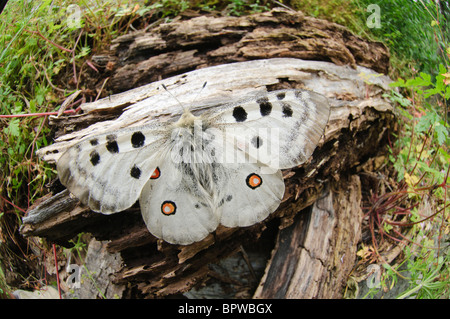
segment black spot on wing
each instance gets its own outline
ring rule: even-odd
[[[263,140],[258,136],[254,136],[251,141],[252,145],[256,148],[260,148],[262,146],[263,142]]]
[[[93,150],[90,154],[90,161],[93,166],[97,166],[95,165],[99,164],[100,160],[100,156],[96,150]]]
[[[138,131],[134,133],[133,132],[131,139],[132,146],[135,148],[138,148],[144,146],[145,142],[145,137],[143,133],[139,131]]]
[[[282,109],[283,117],[292,117],[293,113],[293,111],[290,105],[286,103],[283,103],[282,105]]]
[[[134,179],[139,179],[141,175],[141,170],[142,169],[138,168],[135,164],[131,169],[130,173],[131,177],[136,178]]]
[[[286,92],[280,92],[282,93],[278,93],[276,96],[278,100],[283,100],[284,99],[286,94],[284,93]]]
[[[263,97],[265,98],[261,98],[256,101],[259,104],[260,108],[260,112],[262,116],[269,116],[272,110],[272,104],[269,102],[267,97]]]
[[[94,138],[90,140],[90,144],[93,146],[99,145],[98,144],[98,140],[95,138]]]
[[[116,139],[116,135],[112,134],[106,136],[107,142],[106,147],[109,152],[113,154],[115,153],[119,153],[119,148]]]
[[[234,106],[233,112],[233,116],[237,122],[244,122],[247,118],[247,113],[243,107],[239,106],[235,107]]]
[[[303,102],[302,91],[300,90],[295,90],[295,97],[301,101],[302,102]]]

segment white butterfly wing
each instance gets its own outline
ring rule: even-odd
[[[194,167],[185,163],[179,163],[173,159],[173,154],[167,154],[163,157],[167,159],[158,167],[159,177],[149,180],[143,189],[139,201],[143,218],[150,232],[157,237],[161,238],[170,243],[186,245],[203,239],[210,233],[216,229],[219,223],[219,213],[216,208],[212,205],[211,197],[205,195],[204,191],[201,187],[198,179],[192,171]],[[204,164],[204,168],[206,171],[211,164]]]
[[[279,205],[284,194],[285,187],[280,169],[272,174],[264,174],[262,169],[266,166],[258,163],[244,163],[242,164],[226,164],[223,166],[226,171],[229,178],[224,182],[222,193],[222,199],[219,203],[221,210],[221,216],[220,223],[227,227],[244,227],[253,225],[263,220],[270,214],[276,210]]]
[[[295,90],[282,90],[261,94],[255,98],[251,98],[238,103],[226,105],[217,111],[218,115],[207,118],[211,126],[217,127],[226,132],[227,139],[234,139],[236,147],[242,150],[250,156],[272,168],[281,169],[290,168],[301,164],[309,158],[319,142],[329,118],[330,108],[326,97],[317,93],[303,90]]]
[[[69,148],[60,158],[57,163],[57,171],[62,184],[83,203],[89,206],[92,210],[106,214],[117,212],[130,207],[136,202],[143,187],[155,171],[160,159],[158,155],[159,150],[166,138],[166,132],[159,126],[151,126],[122,129],[108,134],[102,134],[86,138]]]
[[[211,195],[213,208],[217,208],[220,215],[220,224],[229,227],[244,227],[252,225],[263,220],[278,207],[284,194],[285,187],[280,169],[270,169],[264,164],[256,161],[245,152],[237,147],[226,131],[211,127],[203,131],[203,153],[202,158],[213,159],[211,179],[212,183]]]

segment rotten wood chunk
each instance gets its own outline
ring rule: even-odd
[[[342,298],[342,291],[355,262],[356,247],[361,235],[362,211],[360,207],[361,199],[361,184],[358,176],[351,176],[349,180],[340,182],[340,188],[345,184],[347,192],[335,193],[328,189],[318,199],[313,206],[298,214],[293,225],[280,231],[272,256],[266,267],[266,271],[253,297],[258,298],[281,298],[300,299],[323,298]]]
[[[107,84],[107,89],[117,93],[173,75],[208,66],[233,62],[280,57],[284,57],[331,62],[337,65],[364,66],[386,75],[389,70],[389,51],[382,43],[368,41],[351,33],[347,28],[325,20],[305,16],[302,12],[298,12],[277,8],[269,12],[259,13],[248,16],[230,17],[199,16],[188,20],[179,20],[168,23],[163,23],[154,28],[143,31],[137,31],[114,39],[107,59],[104,54],[94,59],[99,60],[106,70],[108,64],[114,71]],[[96,85],[100,87],[104,81],[99,81]]]
[[[80,232],[90,233],[96,238],[89,250],[100,254],[109,267],[99,271],[101,286],[122,298],[154,298],[186,293],[194,287],[198,290],[208,277],[224,278],[208,266],[240,252],[242,246],[253,256],[252,247],[269,233],[285,229],[274,245],[267,245],[266,256],[275,247],[261,284],[245,290],[248,297],[257,289],[254,296],[260,298],[318,298],[339,297],[339,289],[352,266],[360,224],[358,200],[359,185],[354,175],[369,159],[379,157],[387,142],[395,121],[393,108],[382,96],[389,88],[389,78],[374,71],[387,72],[389,55],[384,46],[358,38],[341,26],[285,10],[278,9],[244,17],[203,17],[163,24],[151,30],[132,33],[115,40],[111,52],[115,66],[109,66],[109,89],[119,93],[81,106],[89,120],[96,123],[80,130],[81,116],[54,118],[51,122],[58,137],[53,144],[36,152],[42,159],[54,164],[66,149],[84,137],[124,127],[177,119],[182,110],[178,102],[160,87],[163,82],[182,104],[191,104],[194,113],[213,109],[221,101],[226,102],[252,92],[292,88],[308,89],[326,95],[331,106],[331,114],[324,136],[310,159],[301,166],[282,171],[287,189],[280,207],[261,223],[245,228],[228,228],[221,226],[201,242],[186,246],[172,245],[156,239],[147,230],[137,205],[123,212],[106,216],[92,212],[65,192],[51,195],[35,205],[25,218],[21,231],[24,236],[38,236],[65,246]],[[284,255],[291,267],[277,284],[272,280]],[[85,264],[92,274],[103,266],[90,257]],[[90,287],[81,285],[78,296],[97,298],[97,292],[89,295]],[[296,217],[300,211],[317,202],[311,220],[303,213]],[[109,63],[104,59],[99,59],[105,66]],[[206,80],[208,85],[199,93]]]

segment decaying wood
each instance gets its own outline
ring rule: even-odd
[[[348,276],[355,261],[356,245],[360,239],[362,214],[360,206],[361,200],[361,186],[358,176],[351,176],[350,180],[340,181],[339,185],[343,192],[334,192],[329,189],[325,190],[312,207],[301,213],[295,219],[293,225],[280,231],[273,254],[266,268],[266,272],[255,293],[254,298],[300,298],[304,299],[319,298],[340,298]]]
[[[75,277],[72,284],[76,284],[83,285],[83,289],[77,289],[77,287],[73,285],[71,290],[67,294],[69,298],[85,299],[100,298],[112,299],[121,298],[125,289],[125,284],[114,284],[111,277],[118,268],[122,267],[123,261],[119,253],[110,253],[107,249],[105,243],[92,239],[89,243],[89,248],[86,257],[84,261],[85,265],[76,269]]]
[[[338,297],[338,291],[352,267],[361,218],[357,203],[359,182],[355,176],[359,166],[377,155],[386,143],[394,118],[392,107],[381,96],[388,88],[389,79],[372,70],[386,71],[388,55],[384,48],[356,37],[342,27],[283,10],[276,9],[272,12],[239,18],[209,18],[203,17],[163,24],[150,32],[137,32],[117,39],[112,49],[117,63],[111,77],[121,81],[107,81],[111,85],[125,84],[113,91],[125,91],[81,106],[85,114],[64,119],[55,117],[51,122],[58,137],[54,144],[38,151],[40,158],[54,163],[66,148],[86,136],[127,126],[175,119],[182,112],[179,103],[160,87],[163,82],[181,103],[192,104],[195,113],[215,107],[213,101],[228,101],[255,91],[285,88],[303,88],[315,91],[328,97],[332,109],[325,135],[310,160],[302,166],[283,171],[286,187],[285,195],[279,209],[259,224],[245,228],[228,228],[221,226],[201,242],[186,246],[171,245],[156,239],[148,232],[140,214],[138,204],[121,213],[106,216],[92,212],[65,193],[56,194],[42,200],[29,210],[21,230],[25,236],[40,236],[64,246],[81,231],[94,235],[92,251],[101,251],[103,261],[109,265],[99,280],[119,297],[159,297],[184,293],[199,285],[213,273],[208,266],[240,251],[242,246],[249,248],[267,233],[267,229],[282,229],[292,235],[287,242],[299,237],[304,243],[295,250],[285,249],[281,240],[286,233],[281,233],[255,297]],[[272,278],[283,249],[294,267],[289,283],[283,283],[285,289],[277,291]],[[307,214],[296,217],[298,212],[318,201],[312,220],[324,226],[318,230],[312,221],[306,229],[299,226],[308,224]],[[319,261],[323,268],[310,273],[321,282],[306,281],[302,274],[312,271],[311,265]],[[199,68],[199,69],[141,86],[136,86],[174,73]],[[88,115],[101,121],[86,127],[81,124]],[[312,58],[326,61],[310,61],[293,58],[270,58],[288,56]],[[319,254],[308,263],[306,257],[315,248]],[[92,259],[85,264],[95,274],[92,268],[101,266]],[[325,246],[309,247],[308,243],[316,239]],[[209,66],[224,62],[252,60],[258,58],[265,59]],[[326,200],[333,201],[332,208],[322,209]],[[163,64],[157,69],[150,65],[156,61]],[[260,51],[258,56],[250,54],[251,50]],[[216,48],[204,44],[212,40]],[[105,120],[104,114],[115,114]],[[206,80],[208,85],[199,93]],[[323,216],[318,221],[314,216]]]
[[[188,71],[196,68],[233,62],[279,57],[288,57],[309,60],[329,61],[337,65],[364,66],[386,75],[389,68],[389,55],[385,46],[380,43],[366,41],[354,35],[346,28],[334,23],[305,16],[301,13],[282,9],[275,9],[269,12],[240,17],[218,17],[201,16],[185,21],[181,20],[169,23],[164,23],[153,29],[122,36],[114,40],[109,56],[97,56],[96,60],[106,68],[107,63],[114,66],[115,70],[106,87],[114,91],[130,89],[171,75]]]

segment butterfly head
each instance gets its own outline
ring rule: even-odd
[[[174,124],[177,127],[193,127],[194,125],[194,121],[198,119],[198,117],[194,116],[190,111],[189,107],[187,107],[180,102],[167,88],[163,83],[162,87],[180,104],[183,109],[183,113],[179,120]],[[200,91],[197,96],[194,100],[195,101],[200,93],[205,87],[207,83],[205,81]]]
[[[195,116],[190,112],[191,111],[187,108],[185,108],[183,113],[180,118],[174,125],[177,127],[193,127],[194,125],[194,121],[199,118]]]

